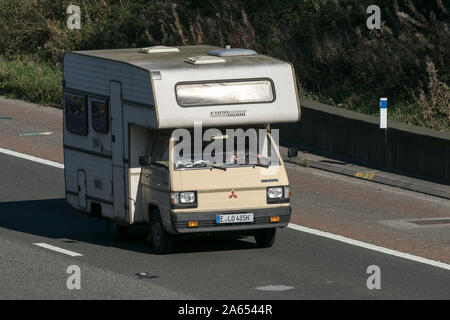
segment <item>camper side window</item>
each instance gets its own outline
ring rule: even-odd
[[[66,123],[66,127],[70,132],[83,135],[87,135],[88,131],[88,121],[86,105],[86,97],[77,95],[66,94],[64,98],[65,100],[65,109]]]
[[[92,98],[91,103],[91,118],[92,128],[96,131],[102,133],[108,133],[109,128],[108,105],[108,101],[106,100],[93,100]]]

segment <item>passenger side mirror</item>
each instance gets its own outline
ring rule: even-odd
[[[289,147],[288,150],[288,157],[290,158],[297,157],[298,153],[298,148],[296,147]]]
[[[139,159],[139,164],[141,167],[145,167],[150,165],[151,163],[151,156],[140,156]]]

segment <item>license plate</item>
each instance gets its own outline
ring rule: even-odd
[[[253,213],[243,213],[241,214],[231,214],[217,215],[216,218],[216,222],[217,224],[236,223],[246,223],[253,222],[254,220]]]

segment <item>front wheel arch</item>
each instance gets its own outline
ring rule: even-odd
[[[162,221],[159,209],[153,209],[150,219],[150,241],[153,249],[156,253],[161,254],[170,253],[173,249],[175,241],[174,236],[169,233],[166,229]]]

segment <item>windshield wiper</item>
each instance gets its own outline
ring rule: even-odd
[[[271,163],[264,164],[266,163],[262,163],[258,162],[251,165],[261,167],[268,168],[269,168],[270,164]]]
[[[247,163],[253,166],[255,166],[267,168],[270,166],[271,160],[270,162],[270,159],[268,163],[261,163],[259,158],[258,160],[257,158],[257,162],[255,163]],[[249,156],[247,153],[245,156],[246,162],[249,162],[250,157]]]
[[[212,164],[203,160],[198,160],[200,161],[192,162],[179,162],[176,164],[176,168],[192,168],[205,167],[223,170],[226,171],[226,169],[224,166],[217,164]]]
[[[193,167],[193,165],[190,161],[189,163],[187,162],[178,161],[175,165],[175,168],[189,168]]]
[[[221,165],[215,164],[211,164],[207,163],[206,166],[212,168],[219,169],[225,171],[227,170],[227,168]]]
[[[196,162],[195,161],[194,166],[201,165],[203,165],[207,167],[212,168],[218,169],[226,171],[226,168],[224,166],[214,163],[210,163],[204,160],[201,160]]]

